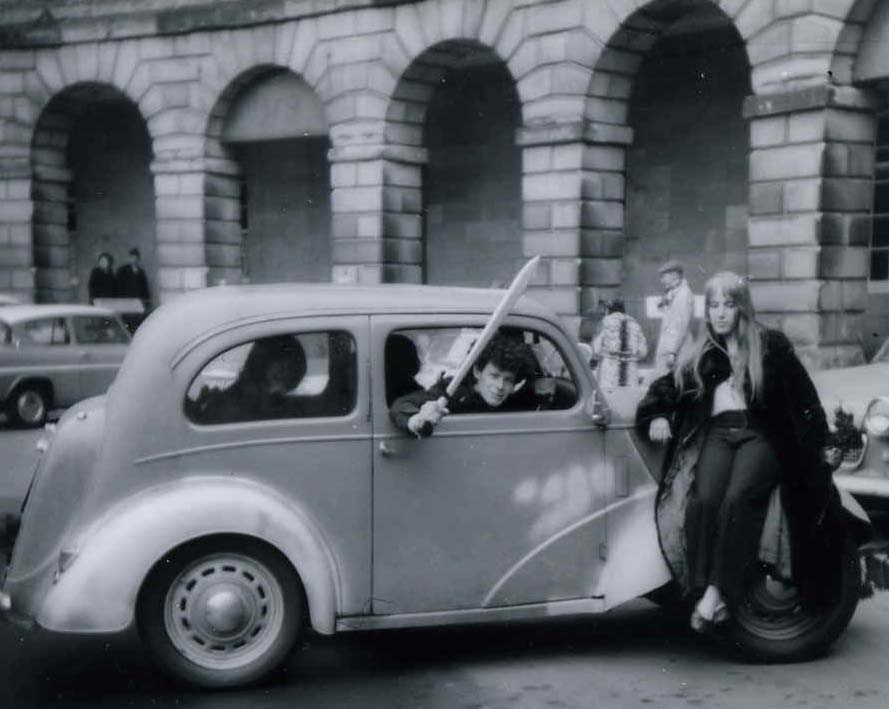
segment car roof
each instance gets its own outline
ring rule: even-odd
[[[190,291],[158,309],[137,331],[136,338],[147,357],[170,357],[175,361],[199,342],[214,333],[242,323],[285,317],[304,317],[347,314],[364,315],[408,313],[474,314],[491,313],[503,298],[505,290],[491,289],[397,284],[371,285],[309,284],[273,284],[242,286],[218,286]],[[511,314],[541,317],[550,320],[554,318],[552,311],[524,295],[511,310]]]
[[[335,311],[368,314],[418,312],[490,312],[500,303],[506,291],[500,289],[402,284],[360,285],[331,284],[327,283],[305,284],[282,283],[265,285],[219,286],[192,291],[177,301],[177,305],[204,311],[205,315],[224,314],[224,306],[229,306],[234,301],[244,305],[249,304],[256,313],[290,311],[302,315],[322,314]],[[528,297],[522,297],[511,312],[520,314],[551,316],[551,312]]]
[[[79,315],[98,315],[115,317],[115,313],[107,309],[89,305],[69,304],[22,304],[4,306],[0,312],[0,319],[11,325],[37,318],[46,317],[67,317]]]

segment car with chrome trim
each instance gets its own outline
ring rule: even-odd
[[[836,423],[837,409],[850,416],[856,433],[850,436],[851,444],[847,446],[845,459],[833,477],[837,485],[853,494],[869,512],[889,512],[889,338],[887,338],[868,364],[824,370],[814,373],[812,377],[829,419]]]
[[[51,410],[66,408],[79,401],[105,392],[113,380],[128,348],[130,336],[117,314],[110,310],[86,305],[52,304],[18,304],[0,308],[0,403],[10,424],[27,427],[41,427]]]
[[[534,376],[516,383],[516,389],[546,379],[546,407],[450,415],[440,422],[433,437],[420,440],[397,429],[388,408],[399,395],[454,370],[501,300],[503,291],[408,285],[291,285],[217,287],[189,293],[156,310],[140,328],[109,392],[71,407],[40,444],[44,451],[26,500],[0,597],[6,618],[57,632],[111,633],[135,626],[151,656],[164,670],[192,686],[229,687],[257,680],[281,662],[304,632],[332,633],[595,615],[641,596],[665,600],[671,577],[660,550],[653,511],[663,451],[637,437],[633,420],[638,393],[600,391],[579,348],[554,313],[525,295],[511,309],[500,330],[525,342],[536,360]],[[842,595],[832,607],[813,609],[802,604],[793,584],[766,556],[746,591],[746,601],[717,637],[755,657],[779,661],[811,656],[829,646],[855,613],[861,579],[856,539],[846,542]],[[846,508],[866,518],[853,499],[844,494]]]

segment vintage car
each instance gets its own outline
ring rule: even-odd
[[[835,422],[837,408],[850,415],[857,432],[853,439],[852,449],[835,475],[837,485],[855,495],[869,512],[889,511],[889,339],[887,339],[868,364],[825,370],[814,373],[813,379],[829,419]],[[860,445],[854,445],[854,438],[860,439]]]
[[[130,337],[118,316],[110,310],[84,305],[43,305],[23,304],[4,307],[0,312],[0,400],[10,424],[31,427],[43,426],[51,409],[65,408],[83,399],[105,392],[114,378],[128,348]]]
[[[554,314],[526,296],[519,300],[502,327],[531,346],[551,401],[544,409],[449,415],[426,440],[404,434],[389,419],[393,399],[454,367],[502,297],[502,291],[418,286],[283,286],[216,287],[188,294],[154,312],[139,330],[110,391],[70,408],[39,445],[44,452],[28,495],[0,597],[7,618],[58,632],[116,632],[135,624],[156,663],[185,682],[214,688],[258,680],[283,660],[301,634],[525,620],[601,613],[639,596],[665,597],[671,577],[660,550],[653,511],[662,451],[634,437],[633,402],[617,393],[606,403],[583,357]],[[848,540],[841,598],[833,607],[816,611],[802,605],[794,586],[765,562],[751,581],[746,601],[718,637],[762,660],[792,660],[822,651],[844,628],[855,610],[861,581],[857,547]],[[248,406],[252,371],[272,344],[291,351],[310,387],[293,378],[274,406]]]

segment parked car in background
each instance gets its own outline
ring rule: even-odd
[[[68,407],[81,400],[105,392],[113,380],[128,348],[130,337],[118,316],[112,311],[91,306],[55,304],[39,305],[8,305],[0,310],[0,400],[9,422],[14,425],[35,427],[43,425],[51,409]]]
[[[225,687],[257,680],[281,662],[303,632],[320,634],[598,614],[661,588],[672,579],[659,547],[653,510],[663,450],[636,438],[631,404],[607,407],[586,362],[555,314],[528,298],[521,298],[503,324],[508,334],[525,342],[536,359],[536,372],[515,387],[548,383],[548,405],[448,416],[423,441],[402,432],[390,421],[389,405],[400,392],[452,370],[502,298],[503,291],[415,286],[311,286],[217,287],[189,293],[156,311],[145,321],[108,394],[74,405],[44,437],[43,454],[24,508],[0,598],[7,617],[57,632],[116,632],[134,625],[158,665],[194,686]],[[792,583],[772,583],[776,573],[766,562],[749,580],[745,601],[723,632],[730,645],[760,658],[787,661],[822,651],[845,628],[857,605],[860,577],[857,548],[852,538],[846,541],[842,595],[832,607],[804,607]],[[270,386],[282,372],[295,372],[285,389]],[[300,388],[299,378],[312,377],[312,387]],[[848,494],[843,501],[864,516]]]
[[[889,510],[889,337],[868,364],[820,371],[812,376],[829,420],[835,424],[837,419],[837,408],[851,415],[854,431],[844,436],[846,456],[834,477],[838,485],[856,496],[867,510],[872,512]]]

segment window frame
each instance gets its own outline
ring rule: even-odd
[[[48,347],[66,347],[71,345],[73,341],[71,329],[65,316],[57,316],[42,316],[24,321],[19,324],[19,336],[23,345],[27,346],[43,348]],[[39,323],[48,321],[53,323],[50,334],[50,341],[45,343],[36,340],[29,334],[29,326]],[[65,340],[57,343],[55,339],[58,328],[64,333]],[[57,327],[61,324],[61,328]]]
[[[180,410],[186,422],[192,427],[203,430],[209,430],[235,426],[258,426],[281,423],[342,422],[354,417],[362,405],[362,374],[360,368],[360,333],[353,331],[346,323],[333,327],[326,327],[319,322],[318,326],[279,328],[255,332],[244,332],[236,339],[228,341],[222,348],[216,347],[212,350],[213,354],[202,356],[200,365],[191,371],[181,397]],[[299,338],[303,336],[325,334],[329,336],[335,333],[347,335],[353,349],[354,383],[350,409],[340,414],[321,416],[290,416],[211,422],[204,422],[191,417],[188,410],[189,394],[197,380],[209,365],[225,354],[240,347],[265,339],[283,335],[288,335]],[[308,369],[303,379],[308,375]],[[328,369],[330,360],[328,355]]]
[[[873,261],[875,253],[883,253],[889,261],[889,203],[884,211],[878,211],[877,197],[881,189],[885,191],[887,201],[889,201],[889,104],[875,114],[876,125],[874,149],[873,199],[871,211],[870,230],[868,241],[868,274],[867,281],[869,293],[880,294],[889,294],[889,265],[887,265],[887,277],[876,280],[872,278]],[[877,219],[885,221],[887,244],[879,246],[874,245],[874,238]]]

